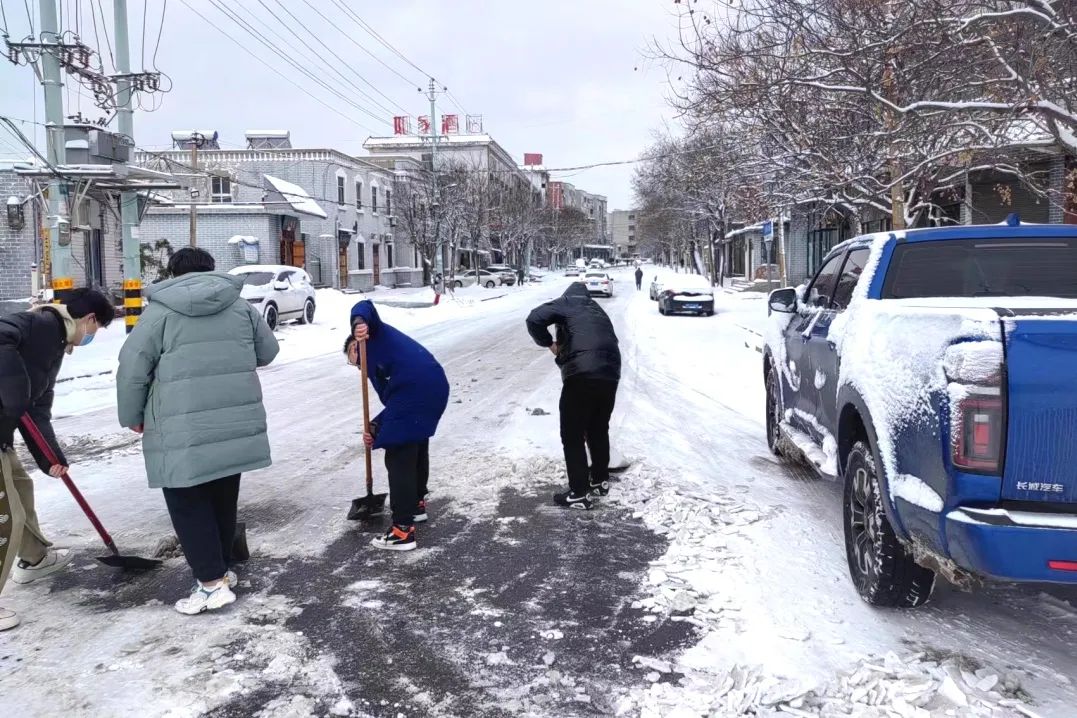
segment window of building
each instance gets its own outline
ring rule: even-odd
[[[392,214],[392,204],[391,206],[392,199],[392,195],[390,190],[386,189],[385,194],[385,212],[388,216]]]
[[[211,180],[211,203],[232,203],[233,201],[231,182],[230,178],[214,176]]]
[[[635,214],[631,214],[631,212],[628,216],[628,218],[630,221],[635,220]]]
[[[628,230],[630,233],[634,232],[636,228],[634,224],[630,224],[628,228]]]
[[[363,206],[362,203],[362,197],[363,185],[362,181],[357,180],[355,183],[356,210],[357,209],[361,210]]]
[[[371,206],[372,212],[376,214],[378,211],[378,191],[376,186],[371,186]]]
[[[362,270],[366,268],[366,263],[365,242],[359,241],[357,244],[357,252],[358,256],[357,263],[357,269]]]
[[[346,178],[338,174],[337,179],[337,204],[343,206],[345,203],[345,186]]]

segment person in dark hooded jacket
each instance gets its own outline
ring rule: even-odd
[[[109,298],[97,290],[79,288],[70,291],[65,304],[50,304],[0,317],[0,591],[10,573],[14,582],[23,584],[47,577],[64,568],[74,558],[70,550],[53,548],[41,529],[35,507],[34,484],[14,452],[14,432],[19,430],[39,469],[50,476],[59,477],[67,471],[67,461],[54,433],[51,420],[55,384],[64,359],[75,348],[92,342],[98,330],[110,326],[115,311]],[[35,423],[57,463],[51,461],[20,423],[24,415]],[[19,621],[15,612],[0,607],[0,631],[15,627]]]
[[[570,488],[554,496],[555,504],[580,509],[592,509],[592,498],[606,495],[608,491],[610,449],[609,422],[614,408],[621,369],[621,360],[617,337],[608,315],[591,297],[587,287],[579,282],[573,282],[561,297],[536,307],[525,320],[528,332],[536,343],[551,350],[562,373],[563,385],[560,401],[560,429]],[[555,325],[557,335],[555,339],[548,330]],[[588,468],[587,451],[590,451],[591,464]]]
[[[350,364],[359,365],[357,341],[365,341],[369,378],[384,408],[371,422],[370,432],[363,439],[372,449],[385,449],[385,463],[389,479],[392,525],[385,535],[374,539],[371,544],[380,549],[403,551],[416,549],[415,524],[427,521],[426,500],[429,471],[429,440],[435,433],[448,402],[449,386],[444,370],[431,353],[416,341],[381,320],[373,303],[365,299],[351,309],[352,332],[344,346]]]

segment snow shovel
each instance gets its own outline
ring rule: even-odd
[[[113,540],[89,505],[68,474],[64,472],[60,477],[106,546],[112,552],[110,556],[96,557],[99,561],[109,566],[134,571],[148,570],[158,567],[163,561],[120,554]],[[37,426],[29,416],[25,415],[21,418],[21,423],[44,456],[53,465],[58,465],[59,461]]]
[[[367,520],[377,517],[383,512],[387,494],[373,494],[373,487],[371,447],[367,446],[364,439],[365,462],[366,496],[353,499],[347,516],[348,520]],[[361,373],[364,435],[370,431],[368,372],[365,341],[359,341],[358,345]]]

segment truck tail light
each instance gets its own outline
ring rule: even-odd
[[[952,462],[958,468],[980,472],[997,473],[1001,465],[1004,430],[1004,409],[1000,390],[996,387],[975,387],[969,395],[961,399],[952,409],[954,413],[952,444]]]

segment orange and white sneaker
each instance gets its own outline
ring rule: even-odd
[[[384,536],[374,538],[371,543],[373,547],[385,550],[400,551],[410,551],[417,548],[415,526],[402,526],[393,524]]]

